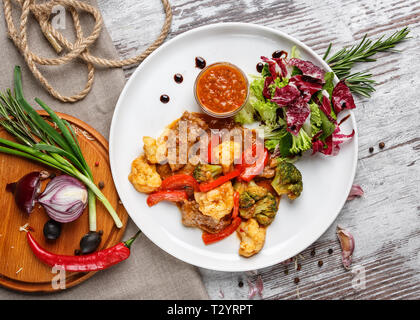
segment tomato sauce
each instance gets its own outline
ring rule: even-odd
[[[202,106],[212,112],[219,114],[230,113],[241,107],[245,103],[247,96],[248,84],[246,78],[240,70],[234,66],[226,63],[220,63],[209,66],[198,78],[196,86],[196,92],[197,98]]]

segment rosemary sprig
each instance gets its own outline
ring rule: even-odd
[[[352,92],[368,97],[375,90],[373,86],[375,82],[372,78],[372,74],[365,72],[350,73],[355,63],[362,62],[371,62],[377,60],[371,57],[379,52],[389,51],[398,52],[398,50],[393,49],[398,43],[406,39],[410,31],[407,26],[404,28],[394,33],[385,40],[383,35],[375,41],[368,39],[366,34],[359,43],[347,49],[345,48],[341,49],[329,58],[328,58],[333,44],[330,44],[323,58],[330,66],[340,80],[345,80]]]

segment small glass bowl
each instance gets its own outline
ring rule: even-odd
[[[228,62],[218,62],[209,65],[202,69],[200,73],[197,76],[194,85],[194,95],[196,100],[198,104],[205,113],[213,117],[218,118],[226,118],[231,117],[238,113],[246,104],[248,100],[249,94],[249,84],[248,79],[246,75],[240,68],[233,64]],[[199,99],[197,93],[197,83],[200,78],[208,69],[218,65],[227,65],[235,69],[240,72],[243,77],[245,81],[246,87],[246,96],[243,104],[239,107],[231,111],[222,113],[218,113],[211,110],[204,106]]]

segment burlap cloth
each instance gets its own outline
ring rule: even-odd
[[[73,288],[50,294],[24,294],[0,288],[0,299],[204,299],[208,297],[201,279],[198,269],[182,262],[167,254],[155,245],[142,234],[132,248],[132,255],[128,260],[107,270],[101,271],[85,282]],[[0,90],[12,88],[13,68],[16,64],[22,66],[24,93],[29,102],[34,97],[39,97],[55,110],[75,116],[88,123],[108,138],[110,125],[115,105],[125,82],[125,78],[121,69],[103,69],[97,70],[92,90],[84,100],[74,104],[63,104],[49,96],[28,70],[23,59],[7,36],[3,12],[1,8],[0,13],[0,53],[2,62],[0,66]],[[86,66],[78,61],[64,66],[43,68],[44,73],[53,85],[64,94],[74,94],[82,89],[87,73]],[[53,56],[53,52],[36,24],[32,23],[28,29],[29,45],[33,51],[42,55]],[[91,53],[110,58],[119,58],[107,31],[103,29],[101,35]],[[93,19],[82,14],[80,18],[83,26],[89,26],[85,32],[90,32],[89,27],[93,26]],[[69,16],[65,30],[61,30],[69,39],[72,33],[73,27]],[[132,235],[138,229],[130,219],[127,229],[126,235]]]

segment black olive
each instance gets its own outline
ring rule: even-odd
[[[61,223],[58,222],[51,219],[52,220],[47,221],[44,226],[43,231],[45,238],[49,240],[55,240],[60,237],[61,231]]]
[[[81,254],[88,254],[93,252],[97,249],[101,242],[101,235],[100,233],[91,231],[83,236],[80,242],[80,249]]]

